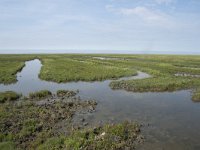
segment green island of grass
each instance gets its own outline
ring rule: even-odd
[[[71,58],[61,58],[63,57],[54,59],[50,58],[46,59],[47,58],[42,58],[43,67],[42,68],[39,77],[44,80],[58,82],[81,81],[101,81],[107,79],[112,79],[127,76],[135,75],[136,71],[132,69],[124,68],[120,66],[117,66],[113,64],[106,64],[99,62],[91,61],[91,59],[87,60],[87,59],[83,61]]]

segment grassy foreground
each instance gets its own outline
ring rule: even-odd
[[[116,149],[134,149],[137,144],[143,141],[143,137],[141,136],[140,135],[140,126],[136,123],[126,122],[122,122],[124,123],[114,124],[107,124],[103,126],[92,128],[94,129],[89,129],[79,130],[73,131],[69,136],[65,137],[53,138],[48,140],[38,148],[42,150],[45,149],[69,149],[78,150],[82,149],[86,150],[91,149],[105,150]]]
[[[74,126],[71,120],[76,111],[84,111],[85,114],[92,113],[91,109],[95,109],[96,105],[97,105],[96,101],[92,100],[84,100],[77,98],[73,96],[73,100],[68,94],[67,98],[66,96],[58,97],[54,96],[47,99],[44,97],[40,97],[40,99],[29,98],[29,97],[25,98],[23,97],[14,99],[17,101],[6,101],[0,105],[0,150],[9,149],[9,150],[16,149],[38,149],[44,142],[48,141],[53,138],[58,138],[61,136],[66,136],[67,139],[66,134],[72,132],[73,126]],[[10,99],[10,96],[6,93],[5,97]],[[57,141],[51,140],[53,144]],[[54,149],[54,147],[50,147],[49,149]]]
[[[78,115],[78,113],[85,114],[92,113],[91,108],[93,111],[98,103],[94,100],[83,100],[75,96],[76,92],[74,91],[59,90],[57,93],[61,95],[48,98],[42,97],[38,97],[41,99],[31,97],[16,99],[14,99],[18,101],[6,101],[0,105],[0,149],[4,150],[25,149],[53,150],[58,149],[71,149],[75,150],[84,149],[97,149],[101,150],[108,149],[126,149],[124,148],[133,149],[139,143],[143,142],[143,137],[140,133],[140,125],[136,123],[132,122],[125,122],[117,124],[106,124],[102,126],[88,127],[84,122],[84,121],[77,126],[73,123],[72,119],[75,113]],[[40,91],[36,93],[47,93],[43,91]]]

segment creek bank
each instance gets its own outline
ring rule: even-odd
[[[16,93],[12,91],[8,91],[4,92],[0,92],[0,103],[3,103],[7,101],[14,101],[20,98],[21,95]]]
[[[125,121],[127,122],[115,124],[106,124],[94,126],[90,125],[85,117],[95,111],[97,103],[96,100],[83,100],[77,95],[77,91],[60,90],[56,95],[43,90],[34,93],[41,93],[47,93],[46,97],[42,94],[42,96],[34,98],[32,97],[21,97],[15,101],[7,101],[0,105],[0,126],[1,130],[0,135],[0,148],[21,149],[91,149],[132,149],[139,144],[143,143],[144,138],[141,134],[141,127],[138,123]],[[83,117],[79,123],[74,122],[73,117],[75,114]]]
[[[15,148],[25,149],[29,148],[30,149],[37,149],[37,147],[48,139],[54,137],[62,136],[66,136],[73,131],[74,126],[72,121],[73,115],[79,113],[81,110],[86,115],[95,111],[97,103],[95,100],[83,100],[79,97],[66,95],[62,96],[52,95],[47,97],[38,99],[38,96],[36,99],[27,97],[22,97],[15,101],[7,101],[0,106],[0,126],[1,130],[0,135],[0,146],[3,142],[3,147],[7,143],[13,143]],[[84,127],[88,125],[84,121],[82,126]]]

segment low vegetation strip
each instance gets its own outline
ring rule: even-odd
[[[158,78],[150,78],[138,80],[117,81],[113,81],[110,83],[110,87],[113,89],[124,89],[128,91],[141,92],[158,92],[169,91],[173,91],[182,89],[186,89],[193,88],[193,86],[198,85],[200,85],[200,82],[196,81],[198,80],[187,78],[169,77],[164,77],[160,78],[156,77]]]
[[[57,82],[78,81],[101,81],[101,80],[117,78],[124,76],[130,76],[136,74],[136,73],[137,72],[132,69],[123,68],[119,66],[115,66],[115,65],[110,66],[103,64],[91,62],[87,61],[83,62],[78,61],[67,58],[63,59],[45,59],[44,57],[43,62],[43,66],[40,73],[39,77],[44,80]]]

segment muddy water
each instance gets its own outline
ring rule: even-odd
[[[38,77],[39,72],[42,65],[38,59],[33,61],[28,61],[22,72],[18,73],[17,76],[18,81],[16,84],[6,85],[0,85],[0,91],[12,90],[15,91],[20,92],[26,95],[30,92],[46,89],[51,90],[53,93],[59,89],[70,89],[74,90],[79,89],[80,91],[79,95],[84,98],[96,99],[98,102],[97,111],[94,113],[85,117],[86,121],[93,125],[106,122],[117,122],[125,120],[132,120],[137,121],[143,125],[142,131],[146,139],[145,143],[137,148],[143,150],[200,150],[200,103],[192,103],[191,98],[190,91],[181,91],[169,93],[168,92],[160,93],[134,93],[121,90],[111,90],[109,87],[110,79],[102,82],[74,82],[59,84],[40,80]],[[141,78],[149,77],[147,74],[139,72],[138,76],[132,78],[138,79]]]

